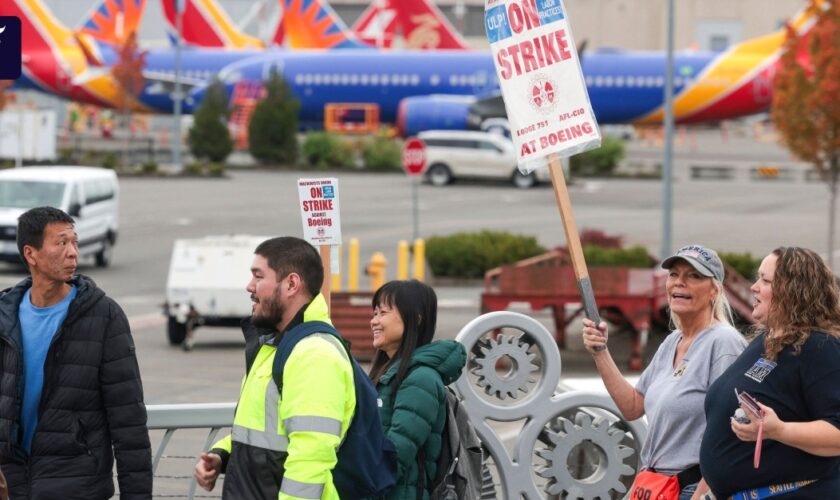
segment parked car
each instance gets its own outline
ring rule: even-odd
[[[73,217],[78,236],[80,257],[94,256],[97,267],[106,267],[111,263],[118,232],[119,186],[115,171],[94,167],[56,167],[30,167],[4,170],[0,171],[0,260],[15,263],[21,263],[16,241],[17,220],[20,215],[29,209],[41,206],[51,206],[61,209]]]
[[[548,172],[542,169],[524,175],[517,167],[515,151],[511,140],[497,133],[478,131],[435,130],[418,133],[418,137],[426,143],[426,166],[423,174],[429,182],[436,186],[447,185],[455,179],[467,177],[509,179],[514,186],[521,188],[531,188],[541,181],[548,180]]]

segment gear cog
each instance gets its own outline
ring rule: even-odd
[[[470,371],[478,376],[477,385],[484,388],[486,394],[490,395],[494,394],[498,398],[503,400],[508,396],[516,400],[519,391],[526,393],[530,390],[527,384],[536,382],[531,373],[540,370],[533,362],[537,354],[527,352],[531,345],[520,341],[518,337],[511,335],[500,335],[496,338],[476,343],[483,355],[473,358],[477,366]],[[500,376],[496,371],[496,364],[502,357],[509,357],[512,361],[512,370],[507,374]]]
[[[561,498],[590,500],[610,498],[610,489],[622,493],[626,492],[626,486],[620,481],[620,477],[635,474],[634,470],[623,461],[635,453],[633,449],[619,444],[624,438],[624,431],[613,427],[607,418],[598,418],[594,422],[589,414],[579,411],[575,417],[575,423],[561,416],[557,420],[563,429],[555,432],[546,427],[544,434],[550,442],[548,448],[535,452],[548,462],[547,466],[538,470],[537,475],[550,480],[544,490],[550,495],[561,495]],[[587,441],[600,456],[597,468],[588,478],[576,479],[571,475],[567,464],[573,448]]]

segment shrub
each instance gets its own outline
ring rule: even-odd
[[[58,162],[62,164],[75,164],[75,152],[73,148],[59,148],[58,153]]]
[[[197,161],[193,161],[184,167],[184,173],[187,175],[193,175],[195,176],[202,175],[203,167],[201,163]]]
[[[624,144],[622,140],[610,137],[603,137],[601,147],[571,157],[570,164],[570,169],[572,176],[607,176],[611,175],[618,164],[624,156]]]
[[[382,136],[376,136],[372,140],[366,141],[363,145],[363,158],[365,167],[370,170],[381,171],[400,170],[402,167],[402,154],[400,146],[397,142],[390,138]]]
[[[221,163],[213,162],[208,165],[208,175],[215,177],[220,177],[224,176],[225,172],[225,164]]]
[[[475,233],[458,233],[448,236],[433,236],[426,241],[426,256],[432,272],[437,276],[472,278],[482,277],[487,270],[506,264],[537,255],[546,251],[532,236],[515,235],[507,232],[485,231]]]
[[[636,246],[628,248],[606,248],[595,245],[584,245],[583,252],[587,266],[623,267],[642,268],[650,268],[656,263],[650,256],[645,248],[641,246]]]
[[[249,142],[249,150],[253,157],[262,164],[277,164],[281,163],[294,164],[298,156],[298,144],[297,139],[298,121],[297,117],[300,106],[283,78],[276,71],[272,73],[266,85],[266,97],[259,101],[255,108],[248,126]]]
[[[106,153],[102,158],[100,163],[102,167],[109,169],[115,169],[118,164],[118,160],[117,156],[113,153]]]
[[[305,138],[302,147],[302,154],[307,163],[317,168],[324,169],[332,167],[338,167],[343,168],[353,166],[354,153],[352,145],[343,140],[340,136],[327,132],[309,132]]]
[[[233,143],[227,126],[228,112],[228,96],[224,86],[218,79],[208,89],[195,113],[193,125],[189,130],[188,139],[190,150],[196,158],[205,159],[216,162],[224,161],[233,150]]]
[[[158,173],[158,164],[153,161],[148,161],[143,164],[141,169],[143,174],[153,175]]]
[[[744,277],[749,280],[753,279],[756,275],[761,262],[762,258],[753,257],[751,253],[747,252],[742,253],[728,252],[719,252],[719,256],[721,260],[733,268]]]
[[[621,248],[623,243],[623,237],[619,235],[609,235],[604,231],[596,229],[584,229],[580,234],[580,241],[583,246],[590,245],[596,245],[603,248]]]

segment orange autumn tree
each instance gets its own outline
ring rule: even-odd
[[[11,80],[0,80],[0,111],[2,111],[10,102],[14,102],[14,94],[8,92],[8,88],[15,82]]]
[[[143,72],[146,62],[147,52],[139,49],[137,40],[136,31],[132,31],[129,35],[117,43],[117,62],[111,67],[111,72],[118,85],[116,103],[117,110],[121,112],[123,117],[123,126],[129,129],[127,137],[131,137],[130,123],[131,111],[144,87],[145,83]]]
[[[803,37],[790,27],[774,82],[772,117],[783,141],[795,156],[814,165],[815,169],[826,183],[829,191],[828,244],[828,264],[833,262],[836,202],[840,169],[840,0],[812,0],[812,8],[818,12],[816,23],[808,35]]]

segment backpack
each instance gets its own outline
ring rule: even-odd
[[[337,463],[332,473],[333,481],[341,498],[353,498],[376,497],[384,495],[397,483],[397,456],[395,447],[384,435],[379,413],[377,392],[372,382],[350,353],[344,341],[335,328],[325,322],[314,321],[302,323],[284,334],[277,348],[273,365],[272,376],[282,395],[282,377],[284,366],[295,345],[304,338],[315,333],[329,334],[340,340],[352,364],[356,402],[355,412],[342,442],[337,451]]]
[[[481,442],[477,436],[465,410],[455,392],[448,385],[445,389],[446,395],[446,416],[441,443],[441,452],[437,462],[437,472],[429,486],[430,500],[478,500],[482,498],[484,456]],[[421,449],[419,460],[420,468],[420,481],[418,485],[418,499],[422,499],[426,481],[425,456]]]

